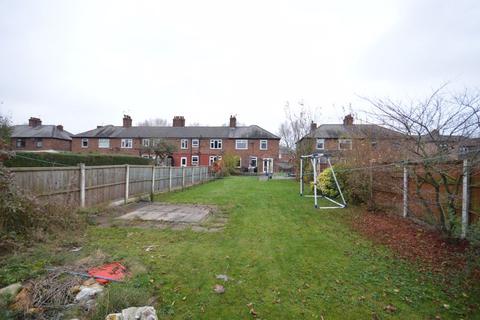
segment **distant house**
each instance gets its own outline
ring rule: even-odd
[[[62,125],[43,125],[41,119],[33,117],[30,117],[28,125],[16,125],[12,126],[11,145],[14,150],[22,151],[71,151],[72,134],[64,129]]]
[[[323,124],[317,127],[316,123],[312,122],[310,132],[297,142],[297,147],[308,153],[319,153],[328,154],[333,161],[338,161],[348,154],[356,153],[361,155],[368,151],[368,158],[380,161],[384,160],[393,154],[401,152],[401,146],[404,140],[404,136],[400,133],[374,124],[353,124],[354,120],[352,115],[346,115],[342,124]]]
[[[123,126],[115,126],[111,125],[99,126],[95,129],[77,134],[73,137],[72,146],[72,151],[82,153],[89,152],[127,154],[147,157],[151,155],[144,151],[154,139],[162,139],[177,147],[170,159],[170,166],[186,166],[211,165],[216,161],[221,159],[223,155],[230,154],[236,156],[238,168],[244,171],[263,172],[273,172],[279,158],[279,137],[256,125],[244,126],[237,126],[235,117],[230,117],[229,126],[185,126],[185,118],[181,116],[174,116],[172,126],[132,126],[132,118],[126,114],[123,119]]]

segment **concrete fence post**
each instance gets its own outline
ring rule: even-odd
[[[195,172],[195,168],[193,166],[191,169],[191,176],[192,186],[194,185],[195,181],[194,176]]]
[[[406,164],[403,167],[403,217],[407,217],[408,215],[408,178],[409,180],[408,173],[408,168]]]
[[[171,192],[172,190],[172,168],[173,167],[169,166],[169,178],[168,191]]]
[[[84,163],[80,163],[79,165],[80,169],[80,205],[81,207],[85,207],[85,184],[85,165]]]
[[[152,167],[151,180],[152,178],[151,183],[151,200],[153,203],[154,198],[155,188],[155,165],[153,165]]]
[[[461,239],[465,239],[467,235],[469,220],[469,181],[470,175],[469,164],[468,159],[464,159],[463,164],[463,170],[462,193],[462,208],[461,231]]]
[[[125,197],[124,202],[127,203],[129,195],[129,176],[130,166],[127,164],[125,167]]]
[[[185,167],[182,167],[182,191],[185,187]]]

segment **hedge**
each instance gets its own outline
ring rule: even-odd
[[[55,166],[59,167],[64,166],[76,166],[81,163],[83,163],[88,166],[103,165],[121,165],[125,164],[140,165],[148,165],[152,163],[151,160],[139,157],[122,155],[81,154],[69,153],[38,153],[16,152],[15,156],[9,159],[4,162],[5,166],[10,167],[44,167]]]

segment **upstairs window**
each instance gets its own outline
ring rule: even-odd
[[[320,150],[324,150],[325,148],[325,139],[317,139],[316,142],[316,149]]]
[[[43,139],[41,138],[36,138],[34,139],[35,147],[38,148],[42,148],[43,146]]]
[[[192,147],[194,148],[198,148],[199,146],[199,139],[192,139]]]
[[[121,148],[132,148],[133,144],[133,142],[131,138],[126,138],[128,139],[121,139]]]
[[[81,143],[81,147],[84,148],[88,148],[88,138],[82,138]]]
[[[268,148],[268,140],[260,140],[260,150],[267,150]]]
[[[242,140],[238,139],[234,142],[236,143],[235,145],[235,149],[240,150],[244,150],[248,149],[248,140]]]
[[[188,139],[181,139],[181,149],[188,149]]]
[[[210,139],[210,149],[222,149],[222,139]]]
[[[110,139],[108,139],[102,138],[104,139],[99,139],[98,142],[98,147],[101,148],[109,148],[110,146]]]
[[[25,148],[26,146],[26,139],[24,138],[17,138],[16,141],[16,147],[19,148]]]
[[[339,146],[339,150],[351,150],[352,148],[352,140],[350,139],[340,139],[338,140]]]

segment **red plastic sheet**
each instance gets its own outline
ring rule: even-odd
[[[127,268],[118,262],[114,262],[112,263],[106,264],[102,266],[92,268],[88,270],[88,274],[95,278],[97,282],[103,285],[111,281],[119,281],[123,280],[128,273]]]

